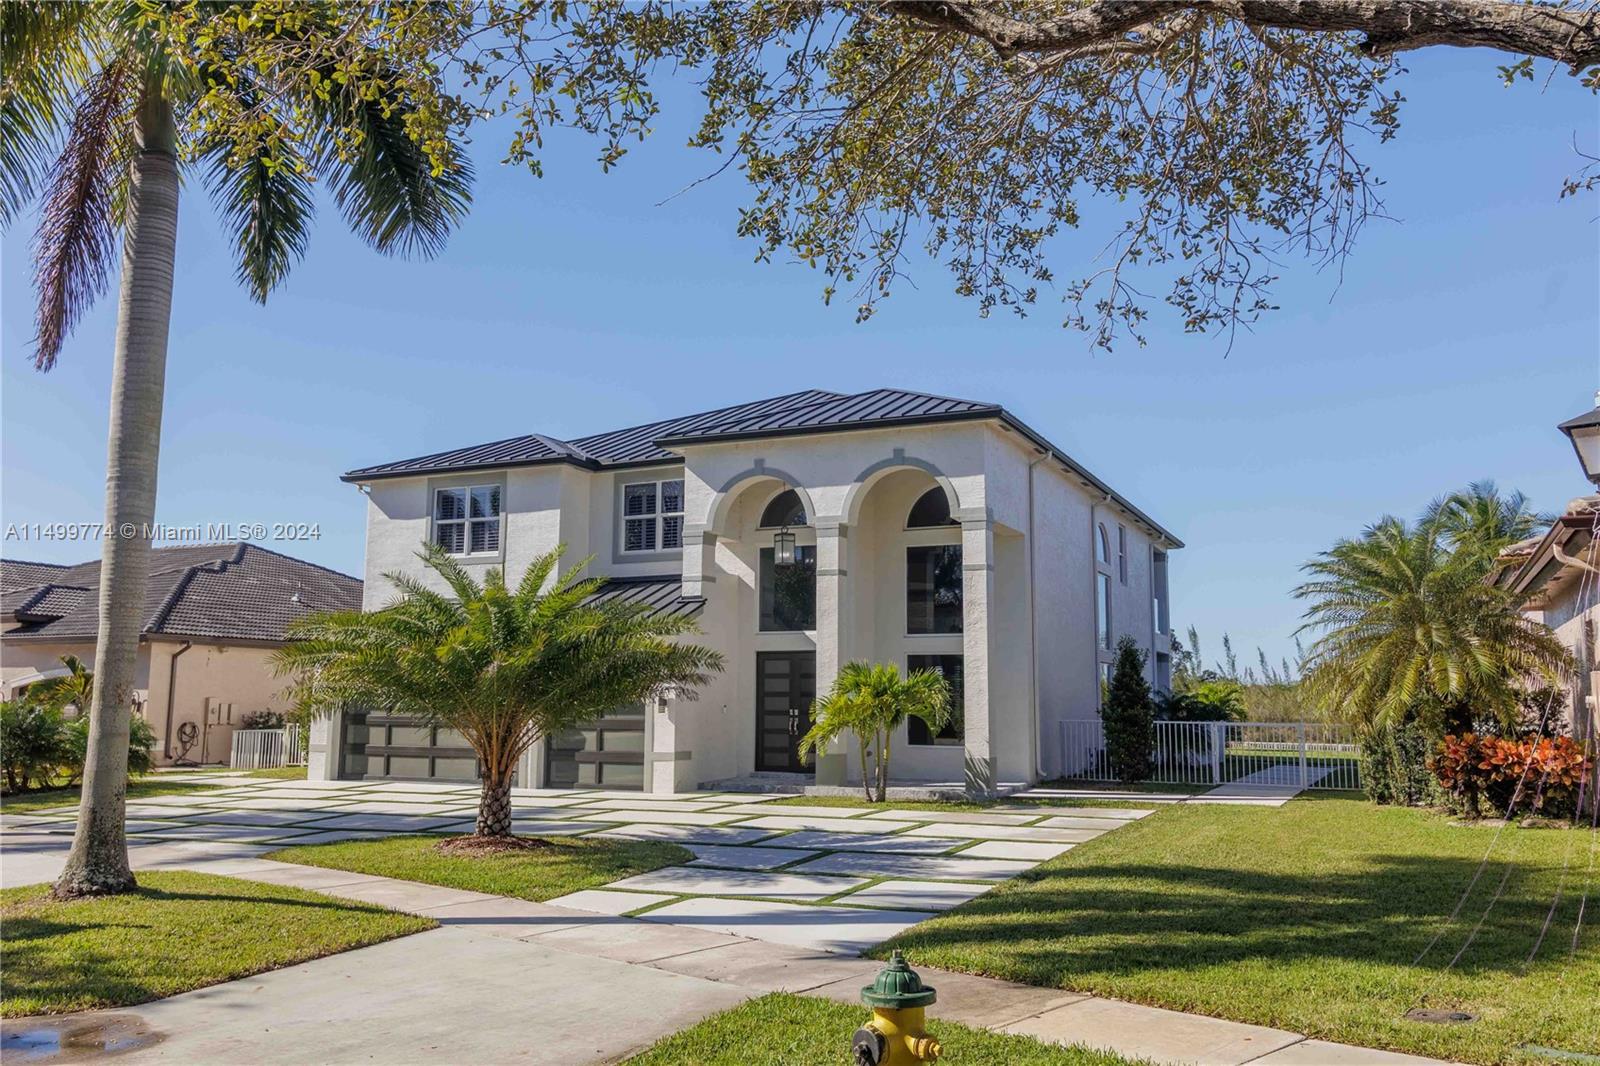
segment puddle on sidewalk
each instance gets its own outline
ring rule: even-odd
[[[152,1031],[141,1017],[131,1014],[104,1014],[61,1019],[33,1018],[11,1020],[0,1025],[0,1053],[7,1063],[34,1063],[43,1064],[88,1062],[154,1045],[163,1039],[162,1034]]]

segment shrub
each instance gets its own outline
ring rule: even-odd
[[[1144,677],[1145,655],[1130,637],[1125,636],[1118,643],[1115,667],[1100,710],[1108,758],[1119,779],[1129,783],[1146,780],[1152,772],[1154,719],[1150,688]]]
[[[0,703],[0,766],[3,770],[5,786],[9,792],[47,785],[67,751],[63,719],[60,711],[35,704],[19,701]]]
[[[89,718],[83,714],[67,720],[60,710],[32,704],[6,703],[0,709],[0,756],[7,791],[73,785],[81,780],[88,747]],[[154,730],[142,716],[134,715],[131,720],[128,765],[129,775],[148,773],[152,767],[151,753],[156,740]]]
[[[285,718],[284,714],[268,709],[264,709],[249,712],[242,716],[237,728],[247,730],[270,729],[282,728],[285,724]]]
[[[1432,744],[1419,724],[1413,720],[1397,724],[1376,726],[1360,738],[1360,754],[1362,783],[1368,797],[1378,804],[1410,806],[1431,805],[1439,799],[1437,783],[1428,768],[1428,759]]]
[[[1219,678],[1200,682],[1184,691],[1157,696],[1156,717],[1162,720],[1199,722],[1238,721],[1246,718],[1246,707],[1243,686],[1231,680]]]
[[[1445,736],[1429,765],[1441,785],[1453,796],[1467,817],[1479,817],[1482,800],[1487,799],[1495,810],[1513,814],[1519,809],[1556,817],[1573,814],[1579,785],[1590,765],[1580,745],[1568,737],[1513,739],[1468,733]]]

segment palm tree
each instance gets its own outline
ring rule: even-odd
[[[67,670],[67,674],[47,679],[30,686],[28,694],[31,700],[58,712],[69,706],[74,707],[81,716],[92,706],[93,684],[93,675],[78,656],[68,654],[60,657],[60,661]]]
[[[1550,526],[1554,516],[1533,511],[1525,494],[1519,491],[1502,494],[1492,480],[1480,480],[1459,491],[1434,501],[1423,514],[1422,522],[1426,525],[1434,525],[1453,551],[1472,551],[1486,570],[1496,554],[1510,544],[1539,535]]]
[[[60,898],[133,889],[124,833],[126,764],[140,615],[149,566],[176,244],[180,166],[198,164],[226,225],[234,234],[240,281],[262,302],[304,252],[313,210],[312,177],[325,179],[348,223],[379,252],[435,253],[467,209],[471,175],[463,159],[441,169],[407,133],[412,102],[400,95],[355,91],[348,80],[326,78],[320,92],[301,92],[258,65],[221,72],[208,65],[216,40],[177,41],[152,29],[152,11],[136,2],[64,3],[7,1],[0,20],[0,223],[9,224],[42,188],[34,250],[38,296],[35,366],[50,370],[76,322],[107,286],[120,227],[123,239],[108,443],[105,518],[94,673],[97,677],[77,832],[54,894]],[[261,135],[247,143],[182,133],[178,119],[197,102],[228,93]],[[337,4],[297,11],[298,25],[252,31],[308,36],[308,20],[340,18]]]
[[[1547,627],[1522,615],[1505,592],[1485,584],[1481,553],[1476,546],[1450,551],[1440,523],[1424,521],[1414,527],[1389,516],[1353,539],[1343,540],[1301,568],[1312,577],[1295,590],[1296,597],[1310,601],[1302,628],[1321,632],[1307,655],[1307,685],[1325,706],[1364,725],[1397,725],[1415,716],[1433,733],[1470,726],[1473,716],[1486,714],[1508,719],[1516,714],[1518,683],[1531,675],[1549,678],[1569,665],[1569,655]]]
[[[885,802],[892,732],[910,717],[920,718],[935,735],[948,723],[951,713],[951,693],[947,680],[936,670],[917,670],[902,678],[896,665],[852,661],[842,666],[828,695],[814,703],[811,712],[813,724],[801,742],[800,755],[804,760],[849,732],[856,736],[859,748],[864,793],[868,801]],[[868,762],[875,744],[875,764],[870,774]]]
[[[517,761],[536,741],[669,689],[689,696],[723,665],[718,652],[674,639],[696,631],[693,619],[650,614],[645,608],[612,600],[591,601],[602,580],[581,578],[586,562],[555,578],[561,548],[534,559],[514,591],[507,586],[502,569],[490,568],[480,583],[434,544],[418,555],[452,592],[448,596],[405,574],[386,575],[401,593],[394,603],[376,612],[343,612],[308,617],[290,626],[291,643],[274,656],[279,672],[293,677],[298,706],[313,713],[328,713],[349,705],[377,709],[458,731],[476,753],[481,768],[482,789],[475,836],[503,840],[511,836],[511,787]]]

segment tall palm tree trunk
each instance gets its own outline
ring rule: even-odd
[[[135,886],[128,858],[124,828],[130,722],[144,595],[150,564],[150,528],[154,518],[165,368],[173,284],[179,189],[172,105],[152,86],[140,106],[135,123],[136,152],[130,184],[115,347],[107,464],[106,508],[99,593],[99,622],[94,671],[95,681],[78,824],[71,851],[53,893],[60,898],[128,891]]]

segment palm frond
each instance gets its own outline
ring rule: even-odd
[[[64,148],[51,169],[33,248],[37,302],[35,367],[46,371],[53,366],[64,341],[82,315],[105,290],[116,251],[117,216],[114,207],[116,185],[125,180],[131,144],[127,119],[136,82],[130,65],[119,61],[102,68],[87,84],[72,118]]]
[[[465,156],[457,153],[452,165],[435,173],[426,153],[407,131],[408,103],[403,99],[355,100],[336,99],[327,125],[358,131],[359,144],[337,144],[331,136],[323,139],[317,158],[318,170],[326,179],[351,230],[382,253],[430,258],[442,251],[449,235],[465,215],[470,202],[473,170]]]
[[[210,162],[205,179],[214,201],[235,236],[236,276],[258,302],[265,303],[268,295],[305,255],[315,208],[308,165],[291,140],[284,140],[274,149],[262,143],[238,160],[231,144],[216,144],[205,154]]]
[[[91,50],[85,41],[97,10],[94,4],[15,1],[0,5],[0,226],[8,226],[34,195],[60,142],[63,127],[72,111],[74,88],[86,78]]]

